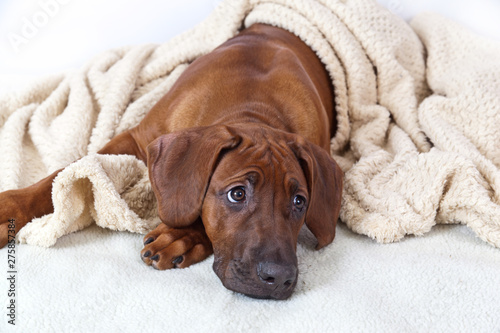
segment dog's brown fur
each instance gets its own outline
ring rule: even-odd
[[[318,240],[318,249],[333,241],[340,208],[342,185],[342,172],[329,154],[329,145],[336,128],[332,85],[325,68],[312,50],[298,38],[285,30],[261,24],[255,24],[191,64],[171,89],[152,109],[138,126],[115,137],[99,152],[103,154],[132,154],[147,163],[153,188],[159,204],[159,214],[163,223],[144,237],[145,246],[141,253],[144,262],[158,269],[185,267],[202,260],[215,252],[214,270],[227,288],[255,297],[283,299],[289,297],[294,289],[298,272],[295,251],[300,228],[305,223]],[[17,231],[33,218],[53,212],[50,194],[54,174],[27,188],[1,193],[0,218],[0,246],[7,243],[7,220],[14,217]]]

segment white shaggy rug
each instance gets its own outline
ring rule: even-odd
[[[55,213],[34,221],[19,234],[20,241],[52,247],[17,245],[16,328],[22,331],[130,331],[159,329],[170,332],[203,331],[217,332],[278,331],[500,331],[500,250],[500,170],[500,84],[500,44],[481,39],[442,17],[428,14],[418,16],[410,26],[369,0],[333,1],[240,1],[228,0],[202,25],[162,46],[147,45],[110,51],[95,58],[82,71],[48,78],[22,92],[0,98],[0,189],[21,187],[82,156],[90,154],[59,175],[54,187]],[[332,75],[335,88],[339,130],[332,142],[332,153],[346,173],[346,188],[338,233],[333,244],[318,252],[312,250],[314,241],[305,231],[298,249],[300,278],[294,297],[284,302],[253,300],[224,289],[211,269],[211,259],[184,270],[157,272],[141,263],[142,235],[99,228],[91,225],[143,233],[158,223],[144,166],[133,158],[91,155],[114,135],[136,124],[155,101],[164,94],[191,60],[208,51],[236,33],[242,22],[248,25],[254,22],[272,23],[296,33],[316,51]],[[400,243],[381,245],[346,228],[384,242],[393,242],[412,234]],[[468,226],[434,226],[458,222]],[[84,196],[92,186],[94,197]],[[4,319],[5,329],[13,329]]]
[[[334,243],[319,252],[314,250],[312,241],[301,241],[298,251],[300,275],[293,297],[286,301],[256,300],[229,291],[223,287],[211,268],[213,257],[184,270],[157,271],[143,264],[139,256],[143,236],[127,232],[116,232],[94,226],[61,238],[52,248],[18,245],[18,307],[16,331],[6,323],[5,314],[0,325],[1,332],[133,332],[146,331],[173,332],[429,332],[498,332],[500,325],[499,311],[500,297],[500,256],[499,250],[479,240],[466,226],[438,226],[424,237],[410,237],[398,243],[378,244],[366,237],[353,233],[340,223]],[[1,290],[5,298],[6,280],[2,279]],[[2,257],[6,257],[6,251],[1,249]]]

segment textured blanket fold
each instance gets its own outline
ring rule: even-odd
[[[409,234],[422,235],[438,223],[460,223],[468,225],[480,238],[500,248],[500,50],[500,44],[473,35],[456,24],[435,14],[420,14],[409,25],[371,0],[226,0],[202,24],[162,45],[145,45],[111,50],[96,57],[81,70],[43,79],[22,91],[0,96],[0,191],[26,186],[58,169],[78,160],[56,178],[52,195],[56,212],[29,223],[19,234],[20,241],[50,247],[61,235],[83,228],[95,221],[100,227],[144,233],[157,224],[156,208],[144,164],[130,156],[101,156],[94,154],[114,136],[136,125],[149,110],[169,89],[188,64],[238,33],[239,28],[258,22],[282,27],[297,35],[315,51],[329,72],[334,86],[338,128],[331,145],[331,153],[345,172],[345,183],[341,219],[352,230],[383,242],[394,242]]]

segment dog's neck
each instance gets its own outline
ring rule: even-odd
[[[244,123],[265,125],[276,129],[291,132],[294,130],[288,126],[284,120],[283,111],[274,106],[264,102],[258,101],[247,101],[239,104],[225,110],[222,117],[217,120],[213,125],[222,124],[242,124]]]

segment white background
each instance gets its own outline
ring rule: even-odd
[[[148,43],[161,43],[200,22],[212,11],[220,0],[58,0],[0,0],[0,81],[11,80],[13,88],[18,80],[53,73],[58,73],[67,69],[80,67],[93,56],[104,50],[125,45]],[[455,19],[480,34],[500,40],[500,0],[379,0],[379,2],[407,20],[419,12],[429,10],[435,11]]]

